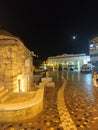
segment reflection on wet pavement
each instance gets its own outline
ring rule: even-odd
[[[75,80],[71,80],[71,78],[67,79],[68,81],[64,91],[64,94],[65,102],[67,106],[69,112],[74,122],[79,130],[83,129],[84,130],[98,130],[98,98],[97,94],[98,96],[96,89],[98,88],[94,88],[92,82],[92,74],[81,74],[80,72],[80,82],[77,77],[77,80],[74,72]]]
[[[98,130],[98,88],[94,87],[93,84],[92,78],[92,74],[90,73],[69,72],[65,71],[66,72],[51,72],[50,75],[52,77],[54,82],[55,80],[56,86],[55,88],[45,88],[44,101],[44,107],[42,112],[38,115],[32,119],[22,122],[18,122],[14,123],[10,122],[11,123],[6,123],[4,122],[0,123],[0,130],[76,130],[74,129],[81,130]],[[62,126],[64,126],[66,122],[69,123],[70,121],[73,125],[73,127],[71,128],[67,123],[66,128]],[[63,78],[66,82],[66,84],[63,84],[63,90],[62,88]],[[59,93],[60,90],[62,93],[61,97],[58,93]],[[67,117],[68,114],[67,114],[69,111],[70,116]],[[66,105],[66,108],[63,106]],[[61,111],[61,116],[60,114]],[[58,107],[59,105],[59,109]],[[74,126],[75,124],[75,128]]]

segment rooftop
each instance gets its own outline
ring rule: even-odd
[[[13,35],[7,31],[2,29],[0,29],[0,35],[8,36],[13,37]]]

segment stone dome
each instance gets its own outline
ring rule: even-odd
[[[0,29],[0,35],[8,36],[13,37],[13,35],[7,31],[2,29]]]

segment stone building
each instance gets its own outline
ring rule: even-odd
[[[2,30],[0,30],[0,87],[2,87],[2,86],[8,89],[13,91],[14,92],[27,92],[30,88],[32,85],[33,76],[32,67],[32,58],[30,54],[30,52],[25,46],[21,40],[19,38],[12,35],[6,31]]]

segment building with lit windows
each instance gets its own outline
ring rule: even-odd
[[[89,42],[89,52],[91,60],[91,62],[95,67],[97,70],[98,66],[98,37],[96,37],[92,38]]]
[[[80,67],[84,64],[86,64],[90,62],[90,56],[88,56],[84,54],[65,54],[56,56],[50,57],[48,57],[47,62],[47,66],[49,70],[75,70],[80,71]]]

